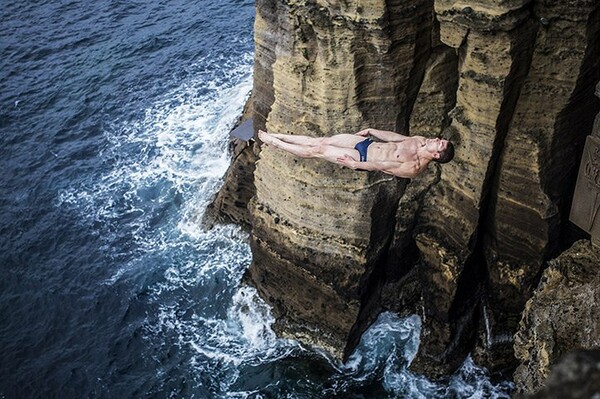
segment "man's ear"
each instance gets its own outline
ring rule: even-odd
[[[440,154],[439,152],[435,152],[434,154],[433,152],[433,158],[435,159],[439,159],[441,155]]]

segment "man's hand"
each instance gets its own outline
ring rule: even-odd
[[[360,136],[365,137],[369,136],[383,142],[401,142],[405,140],[409,137],[391,131],[387,131],[379,130],[371,128],[367,128],[354,134]]]
[[[343,155],[345,156],[339,157],[337,158],[337,162],[342,165],[352,169],[356,169],[358,165],[357,166],[358,162],[354,160],[351,156],[347,155]]]

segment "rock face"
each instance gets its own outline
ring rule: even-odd
[[[259,149],[254,141],[247,142],[237,138],[232,138],[229,147],[232,158],[231,164],[228,170],[222,187],[207,208],[202,223],[208,229],[218,223],[235,223],[249,229],[251,225],[247,209],[248,203],[255,193],[253,178],[254,168]],[[250,95],[237,126],[254,116],[254,97]]]
[[[230,146],[230,151],[232,155],[232,162],[226,174],[226,178],[222,187],[205,212],[203,223],[208,229],[218,223],[234,223],[250,229],[251,224],[247,209],[248,203],[255,193],[255,189],[253,181],[254,166],[257,158],[258,149],[256,143],[249,143],[236,138],[231,141]]]
[[[566,3],[543,0],[473,1],[435,0],[396,1],[258,0],[255,28],[254,126],[273,132],[320,136],[352,132],[371,127],[427,136],[441,135],[454,141],[457,150],[454,162],[430,170],[411,182],[376,173],[358,173],[322,161],[303,160],[263,147],[253,175],[253,186],[245,182],[243,191],[253,193],[245,217],[252,225],[251,242],[254,258],[246,277],[273,306],[279,332],[325,348],[340,357],[350,354],[360,335],[382,310],[423,316],[421,346],[411,368],[434,377],[452,372],[470,351],[477,363],[498,371],[516,366],[512,342],[524,307],[545,264],[573,241],[568,213],[584,138],[589,134],[599,105],[592,92],[600,77],[600,3],[595,0],[576,0]],[[244,210],[248,195],[244,196],[238,208]],[[248,157],[246,170],[253,169],[253,159]]]
[[[370,276],[385,254],[393,232],[393,219],[405,182],[380,174],[357,173],[322,161],[300,161],[287,154],[267,148],[262,150],[254,174],[256,193],[251,203],[253,263],[248,276],[272,305],[279,321],[276,327],[282,334],[292,335],[326,348],[338,356],[343,355],[361,306],[361,295],[366,288]],[[256,39],[257,80],[272,79],[272,85],[255,87],[256,100],[268,131],[315,136],[354,132],[371,124],[394,130],[406,131],[408,117],[427,59],[432,21],[430,0],[410,4],[371,2],[352,4],[302,1],[291,3],[261,0],[257,3]]]
[[[564,238],[575,180],[585,136],[590,133],[594,113],[592,92],[598,77],[600,18],[597,1],[582,1],[571,5],[548,2],[534,2],[532,12],[540,21],[535,40],[528,73],[522,85],[520,96],[509,125],[502,154],[498,162],[495,185],[492,189],[488,217],[493,223],[487,223],[482,242],[489,274],[489,296],[486,304],[490,330],[487,338],[480,341],[480,347],[509,351],[511,346],[503,345],[504,337],[514,334],[523,305],[529,296],[535,279],[545,261],[559,252],[566,243]],[[492,356],[496,356],[496,350],[491,350]]]
[[[587,399],[600,397],[600,350],[580,350],[569,353],[561,358],[556,365],[553,366],[551,372],[544,385],[544,388],[533,394],[519,394],[515,395],[515,399]]]
[[[388,268],[388,281],[396,281],[383,289],[383,303],[387,307],[400,312],[407,308],[407,298],[419,298],[406,292],[420,289],[422,304],[409,306],[420,311],[425,320],[420,351],[412,365],[413,369],[432,375],[449,373],[466,352],[472,350],[476,361],[494,370],[509,368],[515,364],[511,342],[524,305],[535,284],[535,277],[549,257],[557,253],[568,226],[568,208],[583,141],[590,128],[596,108],[592,94],[598,75],[598,4],[579,2],[577,10],[545,2],[503,2],[501,7],[435,1],[435,8],[440,24],[440,41],[456,49],[458,56],[458,86],[455,106],[450,112],[451,124],[441,133],[459,143],[455,161],[443,167],[437,183],[413,181],[406,192],[414,195],[401,200],[393,249],[396,259],[421,259],[412,270],[400,264]],[[416,105],[430,92],[425,78]],[[422,109],[439,109],[440,100]],[[452,77],[450,67],[437,73]],[[398,301],[394,300],[394,292],[402,291]],[[578,45],[572,45],[572,37],[579,37]],[[417,122],[425,117],[413,115],[412,120]],[[410,237],[414,238],[417,250],[411,245]]]
[[[521,363],[514,375],[515,382],[519,390],[532,393],[541,389],[550,371],[550,366],[564,354],[574,350],[600,348],[600,248],[594,246],[587,240],[582,240],[575,243],[572,247],[550,262],[550,266],[544,271],[540,284],[532,298],[527,303],[518,332],[515,337],[515,352]]]

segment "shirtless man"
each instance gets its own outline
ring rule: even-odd
[[[449,162],[454,157],[454,148],[452,143],[447,140],[438,138],[431,139],[420,136],[406,136],[389,131],[385,131],[368,128],[353,134],[341,134],[326,138],[280,134],[271,134],[260,130],[258,135],[263,143],[288,152],[302,158],[319,158],[354,169],[373,171],[379,171],[399,177],[408,178],[413,178],[427,168],[428,164],[432,161],[443,163]]]

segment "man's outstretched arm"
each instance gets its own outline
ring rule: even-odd
[[[420,170],[414,162],[406,163],[388,161],[382,162],[372,162],[370,161],[360,162],[347,155],[346,156],[337,158],[338,163],[352,169],[358,169],[372,171],[379,171],[399,177],[406,178],[413,178],[417,176]]]
[[[370,136],[374,137],[382,141],[389,142],[397,142],[405,140],[408,136],[401,135],[401,134],[390,131],[386,131],[369,128],[356,132],[356,136],[357,135],[365,137]]]

